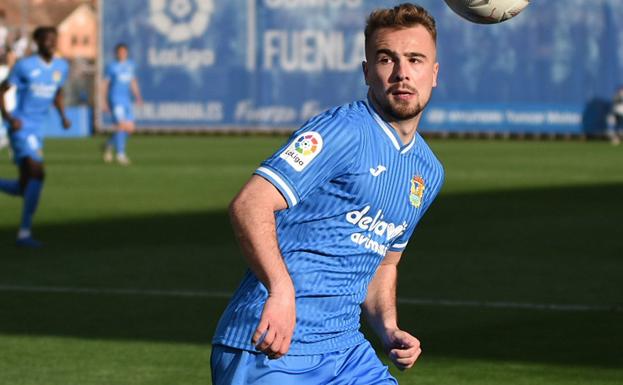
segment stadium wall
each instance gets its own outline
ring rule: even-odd
[[[329,107],[365,97],[366,90],[361,71],[363,56],[363,28],[366,15],[374,8],[395,5],[400,1],[341,0],[100,0],[100,71],[113,57],[113,46],[119,42],[127,43],[139,70],[138,77],[146,103],[135,110],[140,131],[289,131],[299,126],[311,116]],[[422,123],[422,131],[430,133],[599,134],[605,127],[605,117],[611,96],[623,79],[623,0],[574,0],[533,2],[518,18],[496,25],[476,25],[459,18],[441,0],[418,0],[437,18],[440,70],[439,83]],[[110,129],[110,116],[101,115],[96,119],[101,130]]]

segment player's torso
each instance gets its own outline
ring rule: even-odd
[[[112,63],[109,72],[110,81],[109,98],[114,101],[124,102],[130,100],[130,87],[131,83],[134,78],[134,66],[132,62],[128,60],[121,62],[116,62]]]
[[[411,232],[420,219],[425,201],[434,198],[433,190],[427,192],[428,181],[438,183],[442,173],[441,166],[420,137],[405,145],[392,139],[374,122],[364,121],[358,129],[362,130],[359,145],[353,144],[353,151],[342,156],[354,158],[354,163],[348,172],[333,179],[320,187],[288,212],[278,216],[278,231],[280,246],[294,279],[300,278],[298,290],[314,292],[338,289],[355,293],[362,288],[357,285],[365,285],[389,249],[395,245],[405,232]],[[326,283],[319,288],[314,282],[313,275]],[[306,264],[300,263],[301,253],[306,253]]]
[[[365,149],[354,173],[332,182],[327,186],[328,190],[344,188],[348,192],[349,210],[341,219],[349,225],[350,242],[359,244],[359,248],[377,250],[376,244],[383,245],[377,252],[380,256],[384,256],[387,249],[398,237],[415,226],[419,218],[426,185],[426,174],[430,169],[418,155],[416,147],[403,154],[382,141],[387,138],[372,135],[373,140],[368,143],[369,148]]]
[[[20,83],[17,87],[17,103],[16,114],[24,118],[42,118],[46,117],[57,92],[62,85],[67,70],[65,61],[61,59],[54,59],[49,63],[44,62],[39,56],[32,56],[24,59],[23,68],[20,75]]]

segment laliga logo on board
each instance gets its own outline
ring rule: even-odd
[[[214,5],[213,0],[150,0],[151,22],[155,28],[173,42],[182,42],[202,35],[208,27],[211,15],[214,11]]]
[[[148,50],[148,62],[151,67],[185,67],[189,70],[195,70],[201,67],[206,67],[214,65],[216,58],[215,52],[208,48],[192,48],[187,44],[183,44],[195,38],[204,36],[214,10],[214,0],[150,0],[150,18],[151,24],[158,32],[167,37],[168,41],[176,44],[164,48],[151,46]]]

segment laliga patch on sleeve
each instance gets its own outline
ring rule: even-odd
[[[298,172],[302,171],[321,151],[323,146],[323,141],[321,135],[316,132],[311,131],[300,134],[280,155],[280,158],[285,160],[289,164]]]

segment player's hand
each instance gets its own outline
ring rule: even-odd
[[[420,341],[409,333],[399,329],[396,329],[389,332],[384,340],[384,344],[387,352],[390,359],[398,369],[403,370],[411,368],[415,363],[422,351],[421,348]]]
[[[8,119],[9,125],[12,131],[12,132],[16,132],[20,130],[22,127],[22,123],[20,119],[11,117],[13,118]]]
[[[102,108],[103,112],[107,113],[111,111],[109,106],[107,102],[103,102],[102,104]]]
[[[62,120],[62,124],[64,129],[69,129],[71,126],[71,121],[65,117],[63,117]]]
[[[296,320],[295,297],[293,288],[284,292],[276,293],[270,293],[268,298],[264,306],[260,321],[251,341],[258,350],[266,354],[269,358],[274,359],[280,358],[288,352],[295,326]]]

